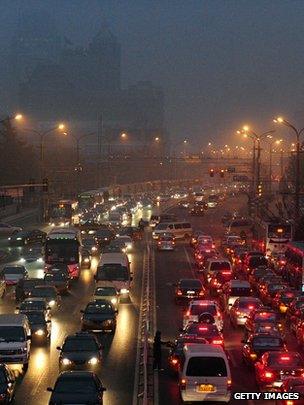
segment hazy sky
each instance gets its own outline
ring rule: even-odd
[[[166,121],[172,136],[181,137],[185,136],[207,141],[218,137],[235,140],[234,130],[242,123],[251,122],[258,129],[270,129],[272,116],[278,112],[283,113],[296,120],[299,125],[304,125],[304,23],[304,0],[298,0],[106,0],[0,0],[0,46],[4,51],[16,26],[19,10],[47,9],[63,34],[77,44],[86,44],[105,20],[122,45],[123,57],[122,70],[123,86],[139,80],[151,80],[164,88],[166,99]]]

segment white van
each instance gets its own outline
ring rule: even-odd
[[[168,222],[166,223],[160,223],[156,226],[154,231],[153,231],[152,235],[154,239],[158,239],[159,235],[163,234],[164,233],[168,233],[173,234],[176,239],[179,238],[190,238],[193,232],[191,225],[189,222]]]
[[[96,282],[103,281],[111,281],[119,292],[121,298],[128,298],[132,279],[130,268],[130,263],[126,254],[122,253],[104,253],[102,255],[96,271],[95,278]]]
[[[22,364],[24,371],[27,370],[30,355],[31,339],[31,329],[26,315],[22,314],[0,314],[0,352],[1,362],[8,364]]]
[[[194,343],[189,343],[184,346],[182,354],[180,357],[179,378],[179,384],[180,394],[183,402],[199,402],[203,401],[218,402],[222,402],[229,403],[231,396],[231,373],[227,357],[224,351],[221,347]]]

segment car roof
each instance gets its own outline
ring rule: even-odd
[[[232,288],[233,287],[246,287],[250,288],[250,283],[248,281],[242,280],[230,280],[229,282]]]
[[[30,297],[32,298],[27,298],[23,300],[21,304],[24,303],[30,302],[33,301],[37,302],[41,302],[45,303],[45,299],[44,298],[34,297]]]
[[[193,354],[197,354],[202,353],[206,354],[219,355],[223,355],[226,357],[225,353],[222,347],[218,346],[208,345],[203,345],[199,343],[187,343],[189,344],[185,344],[184,349],[185,354],[190,356]]]
[[[218,305],[216,301],[212,300],[194,300],[190,302],[190,305]]]
[[[78,371],[71,370],[73,371],[64,371],[59,374],[58,379],[73,379],[78,377],[82,377],[93,378],[94,376],[97,377],[97,376],[94,372],[90,371]]]

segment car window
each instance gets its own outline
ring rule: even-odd
[[[251,295],[251,291],[250,287],[232,287],[230,290],[230,295],[233,296],[240,296],[238,297],[245,296],[249,296]]]
[[[211,357],[193,357],[189,359],[186,372],[186,376],[201,377],[227,377],[227,370],[225,362],[223,358],[219,357]]]
[[[217,309],[215,305],[210,305],[206,304],[208,305],[192,305],[190,311],[191,315],[199,315],[203,313],[208,313],[214,316],[217,314]]]
[[[174,228],[179,230],[183,228],[182,225],[183,224],[174,224]]]

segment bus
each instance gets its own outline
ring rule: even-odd
[[[79,216],[77,215],[78,203],[76,200],[59,200],[59,201],[51,203],[49,207],[49,225],[53,226],[58,226],[62,227],[64,226],[75,225],[79,223]]]
[[[46,238],[44,249],[45,271],[47,273],[52,266],[62,264],[66,265],[70,276],[73,279],[78,279],[80,274],[81,260],[81,234],[79,230],[75,228],[56,228],[49,232]]]
[[[285,266],[283,270],[290,284],[297,289],[301,289],[302,294],[304,291],[304,242],[298,242],[294,241],[288,243],[285,253]]]
[[[265,252],[267,256],[284,254],[288,244],[292,239],[292,226],[290,223],[279,221],[268,221],[270,222],[262,221],[254,223],[253,230],[253,245],[257,248]]]

